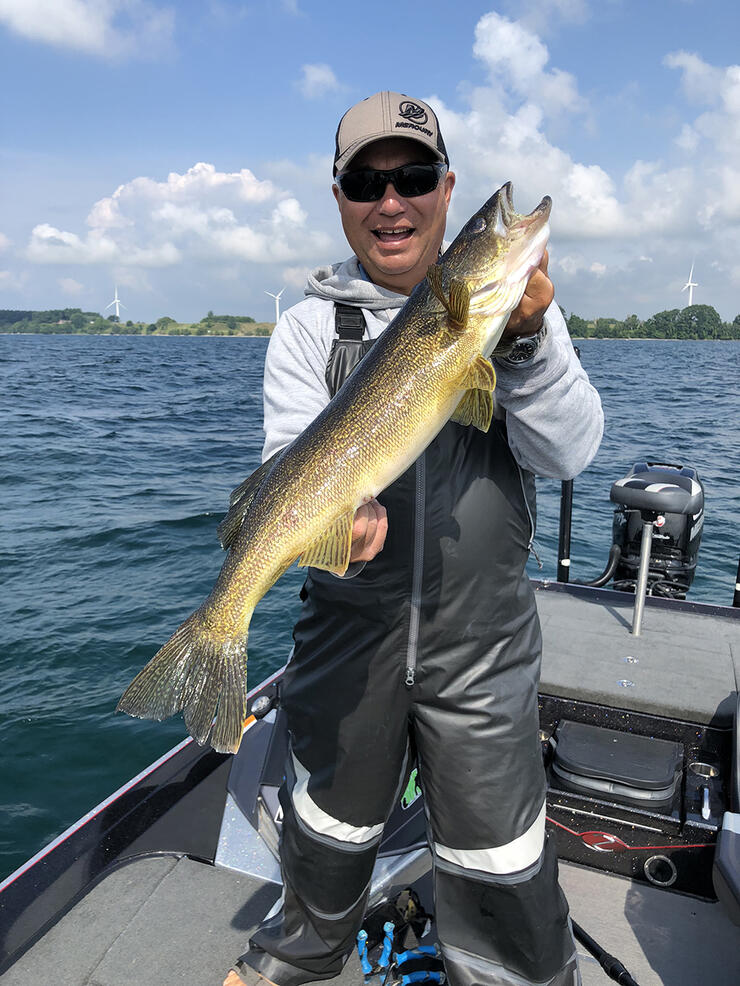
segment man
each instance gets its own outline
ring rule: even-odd
[[[496,417],[488,434],[449,422],[413,467],[355,516],[350,569],[343,578],[310,568],[302,596],[304,603],[282,692],[291,745],[281,797],[284,814],[281,848],[284,890],[279,907],[267,917],[225,983],[268,981],[283,986],[334,977],[340,970],[361,925],[375,854],[410,752],[417,755],[433,850],[437,928],[447,974],[454,986],[579,983],[566,903],[558,885],[555,852],[545,839],[545,782],[538,737],[537,704],[540,640],[534,597],[524,569],[534,533],[534,475],[572,477],[591,461],[602,435],[600,401],[579,364],[553,296],[545,257],[508,324],[506,336],[515,346],[509,357],[497,359]],[[424,102],[384,91],[356,105],[344,115],[337,131],[333,190],[353,258],[310,275],[305,300],[284,314],[271,339],[265,370],[265,458],[292,441],[327,403],[357,357],[359,333],[374,341],[439,256],[454,179],[434,112]]]

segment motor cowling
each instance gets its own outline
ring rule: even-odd
[[[633,465],[629,473],[613,485],[610,498],[617,504],[613,521],[613,543],[621,548],[621,557],[614,576],[614,589],[634,591],[638,573],[643,520],[652,518],[654,523],[648,575],[648,594],[683,599],[694,578],[704,518],[704,489],[695,469],[683,465],[653,462],[641,462]]]

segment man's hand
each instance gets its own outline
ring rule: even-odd
[[[548,254],[546,250],[538,268],[533,271],[528,282],[523,296],[518,306],[512,313],[502,337],[514,340],[518,337],[535,335],[541,327],[545,311],[553,300],[554,294],[554,287],[548,275]]]
[[[387,511],[375,498],[360,506],[355,515],[353,524],[350,563],[361,561],[370,561],[382,550],[388,530]]]

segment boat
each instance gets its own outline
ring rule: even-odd
[[[737,586],[732,606],[691,602],[685,598],[695,570],[703,516],[703,490],[694,469],[677,464],[639,463],[613,485],[615,539],[604,573],[587,583],[569,581],[570,483],[562,488],[558,581],[533,580],[544,640],[540,696],[540,736],[548,777],[548,830],[558,847],[561,880],[575,924],[583,986],[599,986],[629,970],[619,981],[647,986],[736,986],[740,981],[740,593]],[[277,854],[281,816],[277,797],[288,740],[279,695],[283,668],[250,692],[241,751],[231,758],[186,739],[87,814],[0,884],[0,977],[4,986],[47,980],[65,986],[151,986],[164,983],[219,984],[237,955],[243,953],[250,931],[278,899],[281,888]],[[434,945],[431,859],[424,823],[423,800],[412,764],[384,833],[369,896],[367,927],[410,893],[427,919],[413,946]],[[337,982],[343,986],[392,982],[393,951],[378,932],[351,956]],[[439,981],[439,973],[426,972],[426,982]]]

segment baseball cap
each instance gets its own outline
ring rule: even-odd
[[[350,108],[341,119],[336,134],[336,145],[334,161],[334,175],[344,169],[350,161],[362,148],[378,140],[393,137],[403,137],[417,141],[429,149],[437,160],[450,166],[446,148],[440,132],[438,119],[429,105],[420,100],[411,98],[404,94],[390,91],[382,91],[361,101]]]

